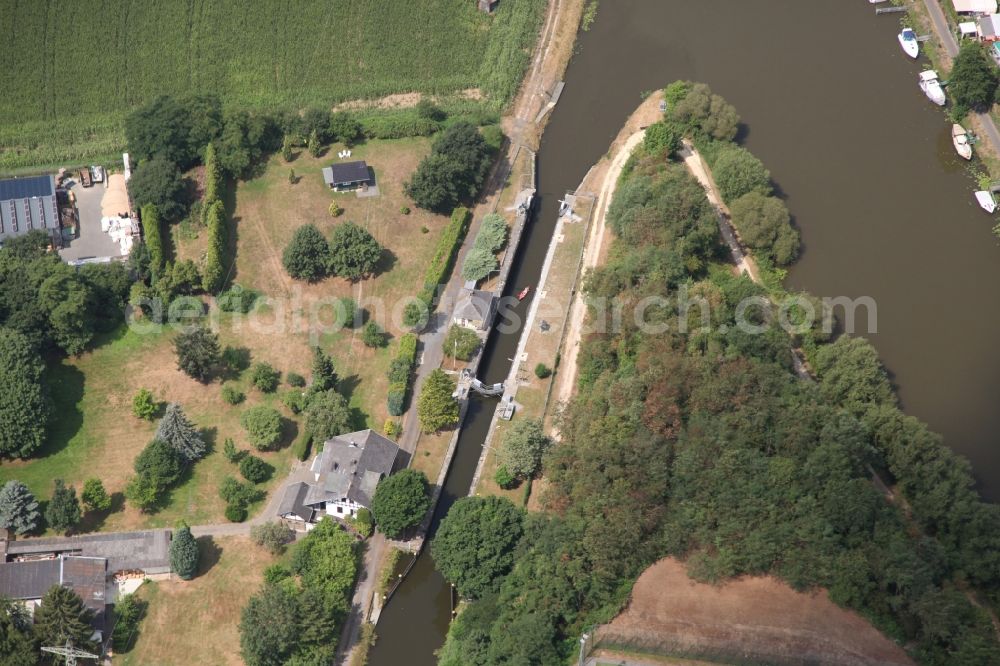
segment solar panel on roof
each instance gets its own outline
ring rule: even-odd
[[[0,201],[35,197],[54,196],[53,178],[51,175],[29,177],[0,180]]]

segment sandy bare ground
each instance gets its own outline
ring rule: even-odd
[[[381,109],[408,108],[416,106],[425,97],[433,101],[437,98],[432,95],[426,95],[420,92],[409,92],[386,95],[380,98],[353,100],[332,106],[333,111],[368,109],[375,108]],[[457,96],[473,100],[482,100],[482,91],[478,88],[469,88],[458,92]]]
[[[668,557],[647,569],[635,584],[629,606],[611,624],[601,628],[606,639],[631,640],[637,645],[656,647],[677,653],[710,654],[731,654],[732,658],[785,663],[806,663],[844,665],[900,665],[913,663],[903,649],[877,631],[860,615],[841,608],[828,599],[826,592],[800,593],[773,577],[746,577],[719,585],[698,583],[688,578],[683,563]]]

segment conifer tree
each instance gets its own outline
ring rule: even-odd
[[[155,438],[167,443],[177,451],[186,463],[197,461],[206,455],[207,447],[203,439],[191,423],[185,416],[180,406],[172,402],[167,408],[165,414],[156,431]]]
[[[92,611],[86,607],[77,593],[70,588],[55,584],[46,593],[34,615],[34,630],[43,645],[54,646],[62,646],[69,640],[75,648],[86,649],[91,647],[90,640],[93,630],[90,624],[92,617]]]
[[[324,392],[330,390],[335,390],[338,378],[332,359],[318,346],[313,349],[312,378],[312,384],[310,389],[312,393]]]
[[[32,531],[37,527],[40,515],[38,509],[39,504],[29,489],[22,483],[16,480],[9,480],[0,490],[0,528],[11,529],[18,535],[22,535]]]
[[[48,526],[59,532],[65,532],[77,524],[81,516],[80,506],[74,486],[66,486],[62,479],[55,479],[55,489],[45,511],[45,518]]]
[[[197,574],[199,556],[198,545],[189,528],[186,524],[182,523],[180,527],[173,534],[170,547],[170,557],[171,567],[178,576],[184,580],[189,580]]]

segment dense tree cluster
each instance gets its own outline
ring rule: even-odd
[[[716,243],[704,197],[679,165],[664,163],[661,155],[641,154],[621,185],[608,215],[616,240],[606,265],[594,271],[586,286],[591,295],[631,303],[650,295],[676,300],[679,285],[712,304],[705,326],[680,324],[689,314],[669,306],[647,316],[647,320],[668,325],[664,334],[641,334],[631,316],[584,341],[579,357],[579,392],[560,423],[561,443],[546,453],[547,512],[523,518],[523,537],[491,547],[495,574],[468,587],[470,573],[482,571],[470,546],[506,532],[487,519],[470,520],[463,504],[484,500],[460,499],[442,523],[432,547],[438,567],[474,601],[453,625],[440,663],[467,666],[519,663],[562,664],[582,631],[617,611],[633,578],[659,558],[670,555],[685,559],[691,576],[712,581],[745,574],[776,574],[798,589],[826,588],[834,602],[855,609],[926,664],[987,664],[1000,662],[1000,649],[987,612],[969,601],[970,588],[994,606],[1000,597],[1000,509],[977,498],[967,463],[949,451],[924,425],[900,412],[884,369],[868,342],[844,337],[829,345],[816,335],[807,343],[819,382],[802,381],[791,370],[788,333],[765,321],[761,335],[745,334],[734,325],[737,304],[762,290],[716,262]],[[906,503],[888,501],[871,480],[871,468],[887,476]]]
[[[975,40],[963,40],[959,53],[955,60],[948,82],[948,91],[952,98],[954,106],[952,115],[958,121],[970,111],[985,112],[992,108],[1000,81],[996,66],[987,54],[983,44]]]
[[[707,85],[702,83],[676,82],[664,90],[667,103],[666,119],[669,124],[681,128],[683,132],[693,132],[705,138],[723,141],[732,141],[736,136],[739,126],[740,118],[733,106],[720,96],[713,93]],[[659,136],[659,130],[653,135]]]
[[[384,250],[367,230],[351,222],[346,222],[335,227],[329,242],[314,225],[308,224],[296,229],[290,242],[283,251],[282,261],[286,270],[293,278],[314,282],[331,275],[345,278],[354,282],[373,274]]]
[[[493,151],[475,126],[466,122],[458,122],[447,128],[434,142],[431,154],[422,160],[412,178],[405,186],[405,192],[419,207],[446,214],[459,204],[476,196],[488,171]]]
[[[26,457],[39,449],[45,438],[46,426],[50,412],[50,404],[46,385],[44,381],[44,362],[27,337],[10,328],[0,327],[0,380],[7,389],[0,397],[0,457]]]
[[[419,524],[430,506],[430,499],[427,479],[423,473],[413,469],[404,469],[383,480],[378,484],[372,503],[372,513],[381,531],[391,538],[397,538],[406,530]]]
[[[429,433],[438,431],[457,424],[459,420],[459,405],[453,394],[456,388],[456,381],[440,369],[436,369],[427,378],[422,388],[418,401],[418,415],[422,430]]]
[[[328,517],[291,548],[290,569],[275,570],[266,579],[263,589],[252,597],[243,610],[239,626],[241,654],[247,666],[268,666],[286,664],[320,664],[332,661],[341,626],[350,608],[350,598],[358,562],[356,540]]]

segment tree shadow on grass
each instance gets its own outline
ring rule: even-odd
[[[361,383],[361,378],[357,375],[351,375],[349,376],[341,377],[338,382],[337,388],[337,392],[341,394],[349,403],[355,391]]]
[[[111,504],[108,509],[104,511],[88,511],[84,512],[81,520],[75,529],[75,533],[84,533],[100,531],[104,525],[108,517],[112,514],[122,511],[125,505],[125,498],[123,492],[115,492],[110,495]]]
[[[274,449],[280,449],[292,444],[297,439],[299,432],[299,427],[296,422],[283,416],[281,419],[281,433],[279,441]]]
[[[387,248],[383,248],[382,252],[372,272],[372,277],[374,277],[388,273],[395,267],[398,262],[398,258],[397,255]]]
[[[217,544],[212,536],[204,536],[197,538],[199,551],[198,568],[197,577],[204,575],[214,567],[220,560],[223,552],[223,548]]]
[[[80,406],[84,395],[85,376],[79,369],[63,362],[49,366],[47,379],[52,403],[51,415],[45,439],[42,445],[34,452],[32,459],[43,458],[58,453],[67,447],[71,439],[79,433],[83,423],[83,412]]]

